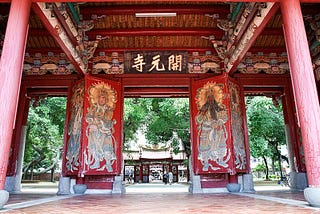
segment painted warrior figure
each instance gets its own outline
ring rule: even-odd
[[[198,128],[198,150],[199,148],[198,158],[201,162],[203,166],[203,171],[208,171],[209,167],[213,170],[218,170],[222,167],[228,167],[227,161],[228,162],[230,158],[230,153],[227,147],[226,142],[228,138],[228,133],[226,129],[225,123],[228,119],[227,113],[225,107],[222,103],[224,96],[222,89],[223,86],[218,84],[209,82],[202,88],[198,89],[197,97],[196,99],[199,112],[196,117],[196,121]],[[214,162],[221,167],[216,167],[211,164],[210,161]]]
[[[66,167],[69,171],[73,172],[73,171],[78,169],[79,163],[80,142],[81,134],[81,129],[83,110],[83,98],[84,86],[83,84],[79,84],[74,87],[74,92],[71,101],[72,108],[71,113],[70,121],[68,129],[68,133],[69,137],[66,158],[67,162],[66,163]]]
[[[99,83],[89,88],[90,104],[86,118],[88,124],[86,134],[88,138],[88,155],[85,154],[86,163],[90,169],[96,169],[100,171],[105,169],[109,172],[113,172],[113,164],[116,159],[116,156],[114,150],[115,139],[113,135],[114,131],[114,124],[117,122],[113,119],[112,119],[116,101],[116,94],[115,90],[108,85],[104,83]],[[104,165],[101,166],[101,162],[105,161]]]
[[[230,82],[229,84],[230,92],[231,96],[230,97],[231,105],[230,106],[232,123],[232,131],[233,139],[234,151],[236,168],[239,169],[245,169],[246,165],[246,155],[244,138],[243,121],[240,104],[240,100],[239,89],[236,88],[236,85]]]

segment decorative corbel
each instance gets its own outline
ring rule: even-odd
[[[97,35],[95,40],[91,41],[84,41],[83,43],[84,47],[83,58],[85,58],[84,61],[86,61],[92,58],[96,49],[97,48],[99,43],[100,43],[100,41],[105,39],[109,37],[102,37],[99,35]]]
[[[233,25],[229,20],[223,19],[219,19],[217,23],[217,27],[222,30],[228,33],[228,34],[231,33],[232,33],[232,29]]]
[[[88,37],[85,34],[86,32],[91,30],[92,29],[93,29],[95,22],[106,17],[106,15],[99,16],[95,15],[91,15],[91,20],[84,20],[79,23],[78,28],[78,32],[81,38],[78,48],[81,52],[82,54],[82,58],[87,64],[88,62],[88,60],[92,58],[96,49],[97,48],[100,41],[107,38],[109,37],[102,37],[99,35],[97,35],[95,40],[91,41],[88,41]]]
[[[213,44],[213,47],[216,51],[220,59],[226,60],[225,59],[227,55],[226,52],[227,52],[226,50],[226,46],[227,42],[222,40],[217,40],[216,41],[215,36],[211,35],[213,36],[206,37],[202,36],[202,38],[207,39]]]

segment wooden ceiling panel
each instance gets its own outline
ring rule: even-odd
[[[111,37],[107,39],[103,40],[99,43],[98,49],[118,49],[116,48],[123,49],[127,48],[130,49],[134,48],[137,49],[141,49],[142,46],[147,49],[158,48],[169,48],[167,49],[174,48],[184,47],[191,48],[211,48],[212,44],[206,39],[204,39],[199,36],[181,36],[178,35],[174,36],[142,36],[120,37]]]
[[[282,18],[280,13],[278,12],[269,22],[266,27],[267,28],[274,28],[278,29],[282,27]]]
[[[203,14],[188,14],[184,15],[177,15],[177,17],[156,17],[138,18],[133,15],[121,15],[107,16],[99,21],[95,22],[95,26],[94,29],[97,30],[104,29],[104,30],[108,29],[112,30],[117,29],[135,29],[158,28],[182,28],[180,29],[187,28],[213,28],[213,29],[217,27],[217,20]]]
[[[169,2],[153,1],[145,2],[135,1],[123,2],[107,2],[73,3],[74,6],[80,18],[80,22],[87,21],[91,21],[95,24],[91,30],[84,32],[90,41],[94,41],[98,35],[104,38],[99,43],[95,55],[102,51],[109,52],[117,51],[121,52],[127,50],[177,50],[200,51],[211,50],[213,54],[217,54],[212,44],[209,40],[209,36],[214,36],[216,41],[222,41],[225,37],[226,31],[222,30],[218,26],[222,21],[231,19],[232,13],[231,8],[235,8],[236,3],[232,3],[197,1],[191,2],[173,1]],[[265,28],[257,38],[250,50],[259,50],[263,52],[276,52],[280,53],[285,51],[285,43],[282,28],[282,24],[281,11],[279,10],[271,19],[267,24]],[[40,19],[31,11],[29,23],[30,24],[29,35],[27,43],[27,51],[41,52],[50,50],[61,51],[60,47],[44,26]],[[135,12],[177,12],[176,17],[158,17],[136,18]],[[302,4],[302,10],[304,14],[319,14],[320,8],[320,4]],[[1,7],[0,11],[8,11],[8,4],[0,4],[7,7]]]
[[[266,48],[270,47],[271,48],[281,46],[285,46],[283,36],[281,35],[262,35],[258,37],[254,44],[254,46],[260,47],[264,47]]]
[[[31,48],[35,48],[36,46],[34,41],[34,37],[30,37],[30,35],[27,40],[26,48],[28,49]]]

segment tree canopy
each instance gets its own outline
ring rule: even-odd
[[[125,99],[125,117],[124,115],[125,124],[124,128],[125,134],[125,144],[132,140],[137,140],[134,135],[139,129],[143,131],[149,144],[157,145],[163,143],[170,142],[174,152],[178,152],[179,140],[181,140],[188,154],[190,154],[190,138],[189,129],[190,125],[189,112],[189,100],[184,98],[139,98],[141,99],[133,98]]]
[[[33,169],[43,169],[42,172],[55,168],[57,163],[61,160],[60,154],[63,144],[63,138],[65,118],[66,106],[66,98],[62,97],[52,97],[48,98],[45,98],[39,101],[39,105],[36,106],[31,103],[29,110],[27,129],[26,145],[24,159],[24,175],[26,179],[28,173],[33,173]]]
[[[250,147],[250,152],[253,157],[258,158],[260,157],[263,158],[267,171],[267,180],[268,178],[268,166],[267,159],[269,158],[273,161],[279,161],[281,154],[279,148],[281,145],[285,145],[286,141],[285,135],[284,118],[283,120],[282,105],[275,106],[273,103],[271,98],[262,97],[256,96],[258,97],[249,97],[246,99],[247,113],[248,127]]]

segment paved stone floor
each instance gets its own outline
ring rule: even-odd
[[[307,203],[304,199],[303,192],[292,192],[285,188],[276,188],[274,189],[266,187],[262,189],[256,188],[257,193],[242,193],[232,194],[228,193],[218,194],[191,194],[187,192],[188,188],[186,185],[172,184],[174,185],[154,184],[137,184],[126,187],[127,193],[120,195],[89,194],[81,195],[56,196],[52,189],[46,192],[46,189],[28,190],[24,190],[22,194],[11,194],[8,203],[0,213],[36,214],[44,213],[48,214],[59,213],[81,213],[85,214],[98,213],[104,214],[139,213],[157,214],[166,213],[228,213],[228,214],[235,213],[297,213],[301,214],[308,213],[320,213],[320,209],[311,207]]]

